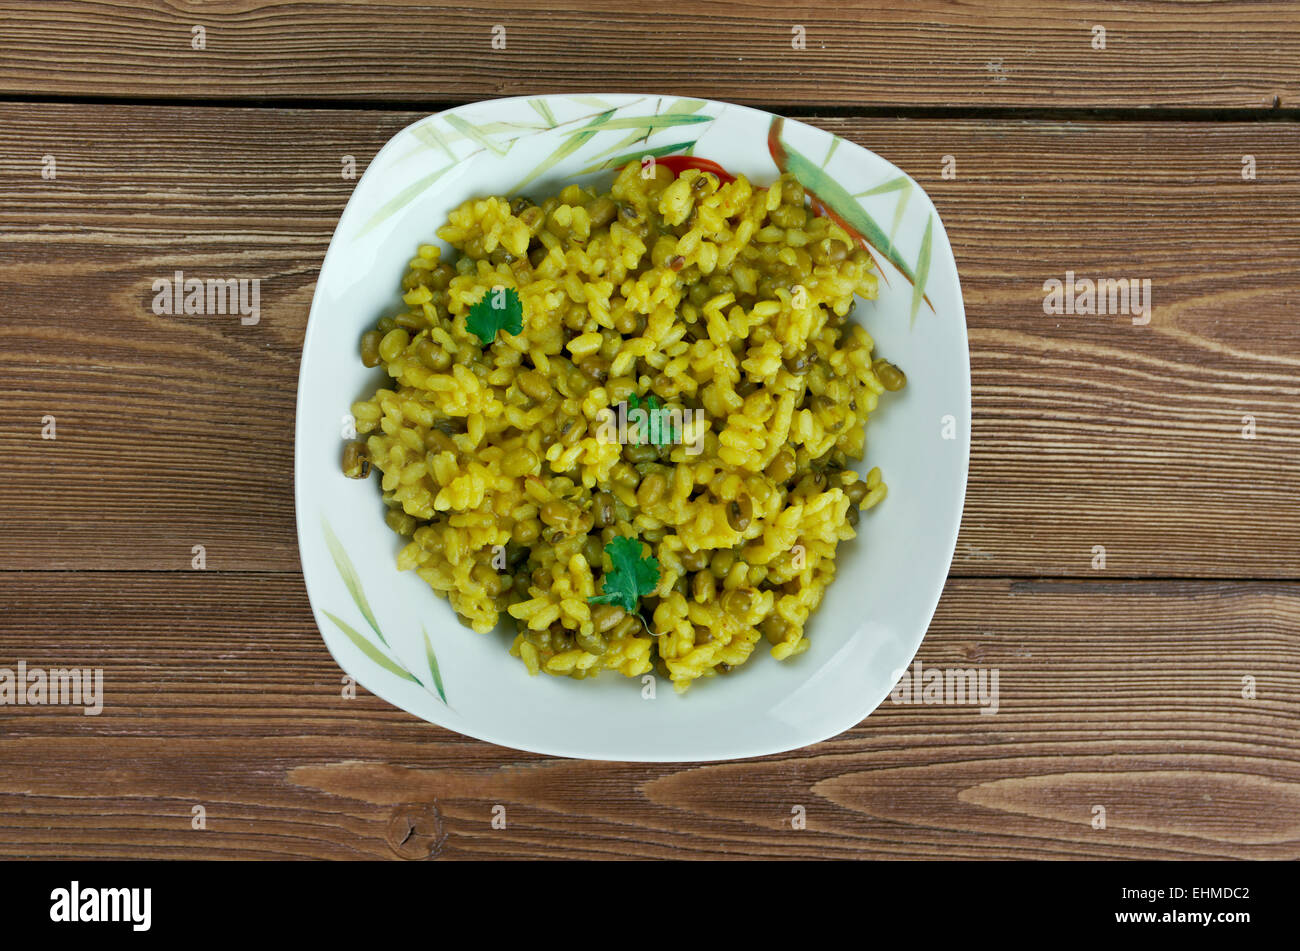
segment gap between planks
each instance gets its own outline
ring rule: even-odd
[[[805,102],[781,104],[745,103],[747,107],[771,113],[812,118],[835,118],[1018,121],[1064,122],[1075,121],[1202,123],[1300,123],[1300,107],[1281,107],[1275,97],[1275,106],[1254,108],[1192,107],[1130,107],[938,106],[916,105],[884,106],[844,106]],[[200,108],[233,108],[266,110],[388,112],[426,112],[433,114],[503,97],[421,102],[382,99],[322,100],[303,97],[192,97],[53,94],[8,94],[0,97],[0,106],[12,104],[45,104]]]

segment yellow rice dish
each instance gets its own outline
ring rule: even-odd
[[[352,407],[360,440],[345,447],[344,471],[355,478],[380,469],[388,525],[410,539],[398,557],[399,568],[416,571],[477,633],[492,631],[507,615],[518,631],[509,650],[531,671],[586,679],[608,669],[632,678],[655,671],[681,689],[745,663],[761,642],[780,661],[806,650],[805,627],[834,577],[837,545],[855,537],[860,511],[874,507],[887,493],[877,469],[862,478],[847,466],[864,454],[864,427],[882,392],[903,387],[903,372],[873,355],[873,340],[851,317],[855,295],[874,299],[877,285],[870,255],[834,221],[810,213],[799,181],[786,175],[767,188],[700,169],[630,164],[604,193],[571,185],[540,203],[494,196],[466,201],[436,234],[460,253],[448,262],[432,244],[420,247],[402,282],[406,312],[382,320],[360,343],[364,363],[386,369],[391,383]]]

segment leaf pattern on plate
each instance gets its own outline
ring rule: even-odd
[[[328,522],[322,518],[322,527],[328,550],[348,592],[364,618],[385,646],[390,647],[385,640],[366,597],[355,568]]]
[[[557,123],[554,115],[550,107],[544,99],[536,98],[529,100],[529,104],[547,123],[547,128],[554,128]]]
[[[585,126],[573,132],[545,159],[508,193],[515,194],[568,156],[574,154],[596,135],[606,132],[632,129],[631,134],[594,157],[599,160],[612,152],[619,151],[638,141],[647,142],[656,133],[667,128],[711,122],[713,116],[695,113],[704,104],[697,100],[677,100],[665,112],[639,116],[615,116],[616,109],[610,109],[594,118]],[[659,148],[658,152],[648,149],[604,162],[595,162],[578,174],[610,169],[647,154],[665,154],[694,145],[694,140]]]
[[[442,150],[454,165],[458,160],[450,145],[449,138],[441,133],[434,122],[426,122],[415,127],[412,131],[413,136],[422,142],[434,145]]]
[[[688,150],[695,144],[695,140],[650,148],[646,148],[622,154],[586,167],[576,174],[581,175],[619,168],[631,161],[638,161],[647,156],[652,156],[656,158],[674,153],[680,150]]]
[[[556,97],[601,111],[559,120],[546,96],[527,100],[545,125],[498,121],[475,123],[454,112],[438,114],[411,128],[411,135],[419,145],[401,158],[401,162],[419,155],[424,149],[435,149],[447,157],[448,164],[420,178],[381,204],[353,238],[357,240],[377,228],[457,166],[485,151],[503,157],[523,138],[573,127],[552,153],[508,193],[513,195],[603,132],[630,131],[627,135],[590,160],[591,164],[579,174],[608,170],[644,155],[665,155],[683,149],[690,155],[696,140],[655,147],[599,162],[607,156],[629,150],[636,142],[647,142],[664,129],[712,122],[713,116],[699,112],[707,103],[697,99],[674,99],[664,109],[662,99],[652,115],[616,115],[642,105],[644,97],[616,107],[594,96]],[[478,147],[458,157],[452,145],[459,142],[470,142]],[[438,123],[445,122],[449,129],[440,129]]]
[[[859,242],[863,248],[883,255],[913,286],[913,318],[922,301],[934,312],[934,307],[925,293],[925,284],[928,277],[932,220],[928,224],[916,268],[908,264],[894,243],[891,235],[887,235],[860,203],[823,168],[791,147],[781,136],[785,119],[773,116],[768,135],[768,148],[779,171],[792,173],[808,194],[815,212],[826,214]],[[882,189],[895,190],[889,182]],[[910,195],[910,188],[903,195]]]
[[[465,136],[500,156],[505,156],[513,145],[515,140],[510,140],[503,146],[493,142],[487,134],[454,112],[450,112],[445,115],[446,122]]]
[[[354,237],[358,238],[362,237],[381,224],[425,190],[458,164],[454,162],[409,185],[379,207],[374,214]]]
[[[440,697],[445,705],[447,701],[445,691],[436,656],[426,629],[422,625],[421,629],[426,653],[426,658],[434,684]]]
[[[321,613],[333,623],[363,654],[383,669],[436,694],[443,703],[447,704],[446,694],[434,648],[425,628],[421,629],[426,658],[434,686],[433,690],[414,674],[395,656],[386,653],[346,622],[330,612],[322,609]],[[367,599],[354,565],[326,519],[322,515],[321,522],[327,549],[354,603],[387,651],[392,652],[392,648],[382,633]]]
[[[832,135],[830,144],[821,165],[824,170],[828,164],[841,143],[842,139],[837,135]]]
[[[628,136],[592,157],[593,163],[614,153],[626,150],[639,141],[646,142],[654,132],[655,128],[647,125],[633,130]],[[681,116],[695,113],[706,104],[701,100],[676,100],[663,111],[663,116]],[[598,168],[611,168],[609,164],[601,163]],[[693,121],[699,121],[699,116]],[[594,163],[591,168],[597,168]],[[661,114],[656,112],[656,117]]]
[[[890,241],[893,241],[900,225],[908,202],[914,189],[913,181],[906,176],[900,175],[864,191],[854,194],[854,198],[865,197],[897,191],[902,193],[897,203],[889,234]]]
[[[391,659],[380,651],[375,646],[348,624],[329,612],[322,610],[322,614],[328,618],[368,657],[382,668],[402,678],[419,684],[418,679],[397,662]]]
[[[932,215],[927,218],[926,226],[918,256],[918,262],[916,266],[916,280],[913,286],[913,290],[911,306],[911,321],[914,322],[924,295],[923,289],[928,279],[931,260],[931,250],[933,219]]]
[[[528,184],[557,164],[563,159],[577,150],[600,131],[600,123],[612,116],[615,110],[611,109],[599,115],[586,126],[572,133],[546,158],[508,192],[508,194],[516,194]]]
[[[632,116],[609,119],[599,122],[601,131],[626,129],[655,130],[663,128],[711,121],[712,116],[692,114],[663,114],[665,115]]]

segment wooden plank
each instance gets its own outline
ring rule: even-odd
[[[1292,124],[1143,124],[821,118],[818,123],[877,151],[912,173],[933,196],[947,225],[961,271],[971,337],[975,416],[970,486],[954,572],[963,575],[1300,578],[1300,454],[1300,342],[1292,307],[1300,282],[1300,130]],[[205,545],[210,569],[296,571],[291,452],[297,359],[317,267],[353,183],[340,177],[342,155],[356,155],[360,165],[416,113],[10,104],[0,107],[0,283],[5,287],[0,341],[0,473],[6,495],[0,569],[188,568],[193,545]],[[179,269],[192,275],[260,278],[262,320],[154,316],[151,283]],[[1154,307],[1150,324],[1136,327],[1128,317],[1045,316],[1043,282],[1071,270],[1081,276],[1150,278]],[[1242,155],[1255,156],[1257,179],[1242,180]],[[40,438],[44,416],[56,417],[57,440]],[[956,179],[940,176],[945,154],[956,159]],[[56,161],[57,179],[40,177],[46,155]],[[1106,569],[1094,569],[1094,546],[1106,549]],[[1246,415],[1255,418],[1255,439],[1242,438]]]
[[[470,859],[496,857],[1246,857],[1300,858],[1300,585],[1281,582],[1039,582],[978,579],[951,580],[918,658],[925,667],[998,670],[998,712],[985,716],[977,705],[886,704],[863,723],[831,741],[788,754],[735,763],[696,765],[587,763],[514,752],[447,733],[361,692],[355,700],[341,697],[340,675],[317,634],[297,575],[252,573],[0,572],[0,667],[102,667],[105,702],[96,718],[70,707],[0,706],[0,855],[34,857],[391,858],[398,854]],[[794,806],[806,809],[807,829],[791,829]],[[196,804],[206,809],[206,831],[191,828]],[[495,805],[505,807],[506,829],[490,826]],[[1255,677],[1255,699],[1243,699],[1243,677]],[[393,848],[413,819],[416,832],[399,851]],[[1106,809],[1106,829],[1093,828],[1097,805]]]
[[[1081,106],[1267,109],[1295,105],[1300,88],[1300,5],[1294,1],[1181,4],[1152,2],[1098,4],[1074,0],[964,4],[941,0],[894,4],[823,0],[776,4],[755,0],[700,0],[687,6],[553,3],[549,0],[511,0],[487,10],[424,0],[272,3],[238,0],[192,6],[156,0],[120,4],[67,0],[34,3],[6,0],[0,4],[0,95],[286,98],[421,104],[545,92],[662,91],[778,106]],[[1105,28],[1104,49],[1094,48],[1096,27]]]

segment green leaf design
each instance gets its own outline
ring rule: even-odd
[[[322,515],[321,522],[326,542],[337,570],[358,608],[378,637],[380,642],[389,652],[393,650],[381,632],[366,598],[353,564],[326,519]],[[322,610],[322,614],[338,627],[360,651],[382,668],[402,678],[415,683],[426,690],[430,689],[426,684],[412,673],[395,657],[390,657],[348,624],[330,612]],[[435,653],[426,630],[421,626],[426,653],[426,657],[439,698],[446,704],[446,695]]]
[[[859,198],[895,192],[902,193],[896,205],[889,236],[892,243],[903,218],[906,207],[914,188],[912,180],[903,174],[890,179],[878,185],[861,192],[854,194],[853,198]]]
[[[657,158],[684,149],[688,149],[694,145],[694,141],[675,143],[668,145],[631,151],[588,166],[576,174],[582,175],[604,170],[619,168],[631,161],[639,161],[643,157],[649,155]]]
[[[593,164],[581,174],[585,174],[589,171],[616,167],[626,163],[630,159],[624,159],[614,164],[597,165],[596,161],[614,153],[624,151],[638,141],[647,140],[660,128],[683,124],[679,120],[655,125],[648,124],[637,127],[626,137],[593,157]],[[701,100],[676,100],[663,114],[649,118],[680,117],[696,112],[706,104]],[[711,121],[712,116],[691,116],[691,122]],[[639,154],[652,154],[647,151]],[[611,128],[608,123],[604,128]]]
[[[931,251],[933,215],[928,218],[920,249],[916,268],[917,278],[913,286],[911,309],[911,321],[914,321],[924,295],[923,289],[927,281],[931,262]]]
[[[563,159],[574,152],[601,130],[601,125],[614,113],[615,109],[608,109],[585,126],[569,134],[557,148],[510,191],[510,195],[520,191],[528,184],[557,164]]]
[[[863,196],[884,193],[888,191],[896,191],[900,193],[895,209],[890,228],[889,237],[892,243],[902,220],[913,190],[913,186],[911,180],[905,176],[899,176],[881,185],[859,194]]]
[[[768,146],[778,170],[791,173],[798,179],[815,203],[823,208],[831,218],[860,240],[884,256],[921,294],[921,299],[934,308],[924,293],[924,283],[907,263],[889,236],[884,233],[874,220],[851,194],[824,170],[781,139],[784,118],[774,117],[769,129]]]
[[[365,619],[377,635],[386,648],[391,649],[384,638],[366,598],[354,566],[326,520],[322,517],[322,526],[327,545],[334,563],[351,597]]]
[[[910,184],[909,179],[905,176],[900,175],[890,179],[880,184],[861,192],[853,194],[853,197],[857,198],[903,190],[909,188]]]
[[[836,151],[842,140],[838,135],[833,135],[826,154],[822,162],[823,169],[827,166]]]
[[[686,114],[698,112],[706,104],[704,100],[690,99],[677,99],[663,112],[666,114]]]
[[[354,645],[379,666],[403,679],[409,680],[423,687],[423,683],[398,663],[380,651],[370,642],[342,620],[327,611],[321,611],[328,618],[351,640]]]
[[[789,146],[784,145],[786,160],[781,170],[791,172],[824,205],[828,207],[849,224],[858,234],[889,259],[911,282],[914,278],[912,270],[892,243],[871,217],[843,187],[821,168]]]
[[[421,627],[426,653],[426,657],[434,685],[442,701],[446,704],[447,699],[436,656],[426,629]]]
[[[467,154],[467,158],[486,148],[492,148],[490,136],[506,136],[504,145],[498,144],[494,150],[504,155],[523,136],[546,130],[543,125],[501,121],[482,123],[472,126],[456,118],[463,128],[469,128],[469,135],[457,131],[439,129],[433,121],[412,129],[412,134],[423,146],[439,148],[454,163],[461,161],[451,148],[454,143],[465,141],[480,142],[479,148]],[[402,158],[402,160],[420,153],[420,149]],[[451,124],[452,117],[441,115]]]
[[[535,133],[543,130],[539,124],[523,123],[507,120],[500,121],[482,122],[470,126],[472,131],[487,137],[514,134],[517,139],[520,135]],[[445,134],[448,142],[456,142],[468,139],[473,140],[473,135],[464,135],[459,132],[449,132]],[[507,145],[513,144],[513,138]]]
[[[548,103],[544,99],[536,98],[529,100],[529,104],[548,124],[548,128],[554,128],[557,124],[553,113]]]
[[[610,118],[615,110],[611,109],[592,120],[589,124],[571,133],[554,152],[511,190],[511,194],[517,193],[564,158],[576,151],[598,132],[632,128],[639,131],[613,147],[621,148],[661,128],[711,121],[712,116],[681,114],[635,117]]]
[[[354,236],[354,240],[363,237],[385,221],[475,152],[457,158],[451,143],[467,139],[503,157],[523,135],[556,128],[581,119],[558,122],[548,102],[541,97],[529,100],[529,104],[549,126],[546,130],[507,122],[471,123],[453,112],[440,116],[454,131],[450,133],[440,130],[434,120],[412,129],[412,135],[421,143],[438,149],[448,157],[449,164],[409,185],[379,207]],[[706,104],[701,100],[683,99],[674,101],[662,115],[610,119],[618,109],[595,97],[579,96],[569,100],[599,107],[604,111],[570,134],[554,153],[545,160],[511,191],[512,195],[582,146],[600,130],[634,129],[631,135],[597,157],[602,158],[611,152],[621,150],[663,128],[709,121],[714,117],[693,114]],[[637,154],[668,154],[684,147],[690,150],[694,143],[689,142]],[[582,173],[615,167],[631,159],[621,158],[615,162],[592,166]],[[489,136],[515,132],[503,145],[492,140]]]
[[[904,178],[904,187],[896,207],[890,230],[889,236],[892,243],[902,221],[905,209],[913,191],[913,184],[910,179]],[[923,288],[926,282],[925,278],[918,273],[919,281]]]
[[[378,208],[374,214],[354,237],[360,238],[382,223],[420,194],[458,164],[453,163],[418,180],[405,188]]]
[[[712,117],[708,115],[686,114],[665,114],[637,117],[623,117],[607,120],[601,123],[601,131],[609,131],[623,129],[646,129],[655,130],[664,128],[712,121]]]
[[[490,140],[483,132],[460,116],[454,113],[447,113],[444,117],[448,124],[469,138],[500,156],[505,156],[513,144],[513,140],[503,148]]]
[[[448,157],[453,164],[458,161],[446,138],[437,128],[435,122],[428,122],[412,130],[415,137],[422,142],[440,148]]]
[[[596,161],[614,153],[624,150],[635,143],[647,139],[651,131],[637,129],[613,145],[593,157],[593,162],[597,162],[588,168],[596,168],[599,163]]]

